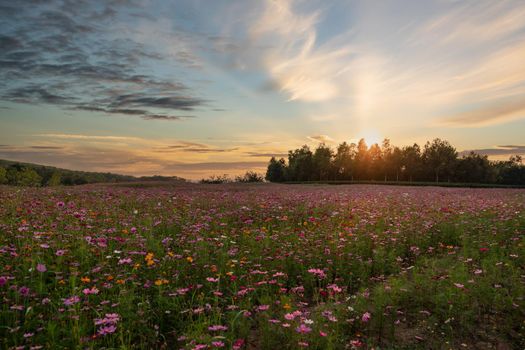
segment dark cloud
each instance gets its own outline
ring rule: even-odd
[[[466,150],[459,153],[460,156],[467,155],[472,152],[482,155],[493,156],[501,156],[521,154],[525,154],[525,145],[501,145],[503,146],[498,146],[494,148],[478,149],[470,150]]]
[[[219,153],[230,152],[238,150],[238,148],[221,148],[211,147],[207,145],[198,143],[188,142],[183,141],[176,145],[167,146],[166,148],[159,149],[156,151],[164,152],[173,151],[177,151],[193,153]]]
[[[269,153],[260,152],[262,153],[256,152],[246,152],[246,154],[252,157],[262,157],[269,158],[274,157],[279,158],[286,157],[289,155],[286,153],[275,153],[267,152]]]
[[[33,149],[50,150],[56,150],[63,149],[63,147],[57,146],[31,146],[29,147]]]
[[[148,120],[158,120],[175,121],[187,118],[193,118],[194,116],[177,116],[157,115],[145,115],[141,118]]]
[[[180,96],[172,95],[174,96],[155,97],[136,94],[128,94],[117,96],[111,104],[112,106],[117,107],[131,106],[136,107],[154,107],[158,108],[191,111],[197,107],[203,105],[206,101],[203,100],[185,96]]]
[[[229,171],[240,170],[259,169],[267,167],[267,162],[254,162],[240,161],[238,162],[212,162],[190,163],[180,163],[166,164],[165,169],[168,171],[185,171],[189,170],[200,171]]]
[[[35,1],[8,1],[0,5],[3,16],[0,20],[0,81],[7,82],[0,85],[0,100],[22,103],[57,105],[67,109],[101,113],[139,116],[146,120],[182,120],[194,115],[174,116],[170,111],[196,111],[202,108],[208,108],[209,101],[195,96],[193,90],[182,82],[154,73],[155,61],[166,63],[176,61],[190,67],[195,58],[189,53],[178,52],[175,56],[165,56],[146,44],[107,32],[118,23],[130,24],[129,18],[140,16],[144,9],[136,1],[75,1],[67,0]],[[124,91],[134,91],[125,95]]]
[[[71,103],[72,99],[66,96],[61,96],[50,92],[42,88],[34,86],[26,86],[28,87],[18,88],[11,90],[3,96],[6,100],[9,100],[14,102],[29,103],[44,103],[60,105]]]

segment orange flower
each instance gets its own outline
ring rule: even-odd
[[[85,283],[89,283],[91,280],[89,277],[85,276],[83,277],[81,277],[81,282]]]
[[[115,282],[118,284],[125,284],[125,280],[121,279],[119,279]]]
[[[195,260],[190,256],[189,256],[185,259],[190,263],[191,263]]]

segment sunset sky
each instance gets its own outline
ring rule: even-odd
[[[388,136],[394,145],[402,146],[439,137],[450,141],[459,151],[476,150],[504,160],[511,154],[525,154],[525,1],[388,0],[384,1],[245,0],[233,1],[204,0],[170,1],[139,0],[133,1],[0,1],[0,157],[79,170],[104,171],[136,175],[175,175],[195,179],[214,174],[236,174],[249,169],[263,171],[271,155],[284,156],[289,149],[324,142],[335,147],[340,141],[355,142],[363,136],[370,144]]]

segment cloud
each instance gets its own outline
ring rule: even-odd
[[[172,121],[186,119],[186,116],[174,116],[171,111],[195,111],[208,107],[209,100],[197,97],[194,90],[169,74],[156,69],[159,62],[176,68],[180,61],[173,58],[157,46],[151,44],[151,38],[142,42],[128,33],[136,28],[137,18],[146,23],[156,20],[140,14],[145,9],[136,2],[111,1],[107,2],[75,2],[54,0],[46,2],[12,2],[1,6],[13,15],[3,17],[0,26],[0,80],[8,83],[0,85],[0,100],[29,104],[48,104],[71,110],[82,110],[87,112],[136,116],[146,120],[167,120]],[[192,57],[187,55],[183,58],[188,65]]]
[[[50,150],[54,150],[63,149],[63,147],[57,146],[31,146],[29,147],[33,149]]]
[[[471,152],[478,153],[476,154],[491,156],[495,157],[500,156],[521,155],[525,154],[525,145],[504,145],[500,146],[496,146],[495,148],[475,149],[471,150],[466,150],[459,153],[460,156],[468,155]]]
[[[278,158],[285,158],[289,155],[287,153],[283,153],[275,152],[276,153],[268,152],[247,152],[245,153],[251,157],[260,157],[269,158],[273,157]]]
[[[5,159],[54,166],[67,169],[90,171],[110,172],[140,176],[145,175],[157,174],[170,176],[175,175],[191,179],[199,179],[216,173],[234,175],[241,174],[248,170],[252,170],[261,172],[265,170],[268,162],[248,161],[227,161],[221,162],[217,161],[189,162],[177,161],[143,150],[126,147],[118,149],[107,147],[100,147],[72,145],[62,149],[55,149],[27,147],[20,146],[11,148],[0,147],[0,159]]]
[[[199,143],[183,141],[181,141],[175,145],[170,145],[157,150],[161,152],[172,152],[170,151],[193,153],[224,153],[237,151],[239,149],[238,147],[232,148],[220,148],[212,147],[208,145]]]
[[[470,110],[452,115],[441,119],[440,124],[464,127],[481,126],[490,125],[512,120],[523,118],[525,117],[525,100],[518,100],[516,101],[497,101],[487,106],[483,106]]]
[[[72,134],[66,134],[51,133],[47,134],[41,134],[33,135],[39,137],[64,139],[83,140],[107,141],[143,141],[143,139],[136,137],[123,136],[101,135],[94,135]]]
[[[308,136],[307,138],[312,141],[315,141],[323,143],[332,143],[336,141],[327,135],[314,135],[312,136]]]
[[[340,96],[346,82],[345,72],[351,60],[352,49],[349,45],[339,42],[335,45],[335,41],[318,46],[316,25],[320,22],[322,12],[318,10],[300,14],[296,9],[298,1],[288,0],[276,1],[266,0],[264,9],[259,17],[250,27],[251,38],[263,46],[267,45],[267,49],[263,53],[262,63],[270,75],[271,81],[266,84],[266,88],[276,87],[287,94],[290,100],[314,102],[328,101]]]

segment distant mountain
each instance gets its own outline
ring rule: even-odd
[[[67,185],[75,185],[95,183],[108,183],[127,182],[150,181],[178,181],[183,182],[187,180],[176,176],[162,176],[158,175],[138,177],[111,173],[93,172],[80,171],[65,169],[49,166],[0,159],[0,184],[5,184],[23,186],[44,186]]]

